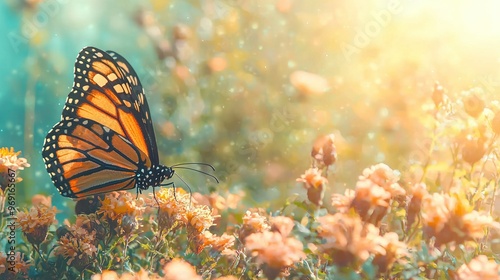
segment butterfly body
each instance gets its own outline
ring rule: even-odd
[[[63,196],[75,198],[121,190],[136,188],[138,192],[160,185],[164,180],[172,178],[175,172],[172,168],[160,164],[153,127],[148,105],[138,77],[131,65],[121,56],[114,52],[105,52],[93,47],[88,47],[80,51],[75,64],[73,89],[69,94],[62,115],[62,119],[50,130],[45,139],[42,154],[46,168],[55,186]]]

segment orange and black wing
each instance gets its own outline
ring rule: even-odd
[[[149,157],[128,140],[108,127],[92,120],[76,118],[74,119],[64,119],[54,126],[45,139],[42,155],[53,182],[63,196],[76,198],[90,195],[134,188],[136,184],[136,171],[151,165]]]
[[[129,63],[121,56],[113,52],[108,53],[93,47],[85,47],[79,54],[75,63],[73,88],[68,97],[61,117],[66,120],[77,118],[93,120],[107,127],[128,140],[150,158],[152,164],[158,164],[159,160],[153,127],[149,109],[142,86],[137,75]]]

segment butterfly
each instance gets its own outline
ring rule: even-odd
[[[194,170],[212,177],[218,182],[216,177],[199,170],[180,166],[186,164],[198,164],[212,166],[204,163],[187,163],[174,165],[169,167],[160,164],[153,124],[144,91],[137,74],[125,58],[113,51],[106,52],[94,47],[86,47],[80,51],[75,63],[73,87],[66,100],[60,121],[48,132],[44,142],[42,153],[45,166],[54,184],[62,196],[76,198],[116,191],[136,188],[138,193],[151,187],[158,187],[165,180],[171,179],[175,173],[174,167]],[[164,185],[173,185],[172,181]]]

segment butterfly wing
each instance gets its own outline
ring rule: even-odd
[[[75,63],[73,88],[68,97],[61,117],[67,120],[75,118],[80,118],[92,120],[102,124],[128,140],[150,158],[153,164],[158,164],[159,160],[153,127],[148,105],[139,78],[129,63],[122,57],[114,52],[108,53],[93,47],[85,47],[79,54]]]
[[[92,120],[75,118],[76,119],[64,119],[54,126],[45,139],[42,155],[53,182],[63,196],[76,198],[90,195],[134,188],[136,184],[136,173],[138,169],[151,166],[150,158],[131,142],[108,127]]]
[[[153,124],[150,113],[148,102],[144,93],[144,89],[138,77],[139,77],[133,68],[124,57],[113,51],[106,51],[115,61],[126,77],[127,80],[131,86],[132,92],[132,98],[137,101],[138,109],[133,112],[138,120],[141,120],[142,124],[143,133],[147,141],[147,145],[152,162],[158,164],[159,160],[156,141]]]

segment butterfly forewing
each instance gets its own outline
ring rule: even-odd
[[[53,182],[63,196],[72,197],[81,197],[101,193],[134,188],[136,184],[136,171],[141,168],[150,167],[151,163],[147,155],[140,150],[131,142],[111,129],[101,124],[91,120],[75,118],[76,119],[63,119],[49,132],[45,140],[42,156]]]
[[[114,60],[124,75],[131,86],[132,94],[132,98],[136,101],[138,105],[133,112],[136,118],[142,122],[141,128],[144,130],[143,133],[147,142],[149,150],[149,155],[152,162],[156,164],[159,162],[156,140],[152,121],[147,100],[144,93],[144,89],[133,67],[129,64],[127,60],[119,54],[113,51],[106,51]]]
[[[89,119],[99,123],[127,139],[136,147],[149,157],[154,165],[159,163],[154,132],[148,106],[139,79],[130,64],[122,57],[113,52],[109,54],[94,47],[85,47],[79,54],[75,64],[73,88],[68,97],[61,118],[68,120],[75,118]]]

